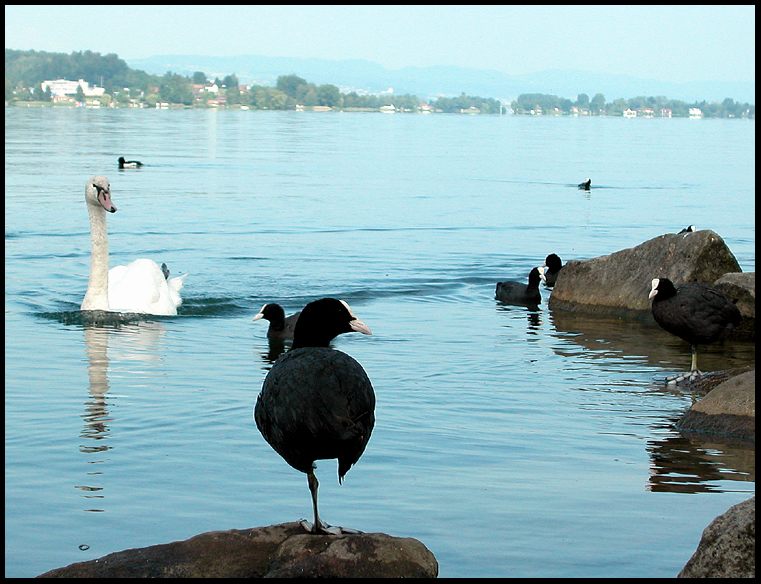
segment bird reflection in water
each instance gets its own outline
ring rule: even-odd
[[[158,360],[160,356],[157,350],[164,331],[163,325],[159,322],[144,322],[127,324],[116,322],[83,322],[84,337],[88,368],[89,395],[82,415],[84,426],[80,435],[85,441],[79,447],[81,453],[87,456],[87,464],[92,467],[86,472],[87,477],[86,484],[76,485],[77,489],[83,491],[85,500],[104,500],[103,488],[100,484],[104,467],[108,460],[105,455],[112,447],[108,442],[113,420],[108,411],[108,393],[110,389],[109,374],[109,349],[115,354],[111,357],[120,360]],[[90,512],[102,512],[106,510],[100,507],[84,509]]]
[[[282,353],[284,353],[287,347],[286,341],[279,339],[268,339],[268,346],[267,351],[261,352],[261,357],[265,364],[265,370],[269,370],[274,363]],[[291,344],[288,341],[288,346]]]
[[[527,311],[528,327],[528,333],[534,335],[538,334],[538,332],[541,326],[541,314],[540,309],[536,308],[534,309],[530,309]]]
[[[499,312],[504,312],[511,321],[521,319],[520,315],[525,312],[527,323],[527,334],[533,336],[538,336],[542,325],[542,311],[538,305],[523,306],[509,305],[497,302],[496,307]],[[508,324],[503,326],[512,326]]]
[[[660,440],[648,442],[647,449],[651,462],[648,490],[655,492],[689,493],[724,492],[728,490],[742,490],[739,486],[725,486],[726,481],[740,481],[748,483],[748,490],[752,492],[755,481],[755,449],[753,444],[731,443],[720,443],[714,438],[690,434],[686,435],[673,430],[677,420],[671,420],[655,429],[658,434],[663,434],[664,429],[672,429],[670,435]]]

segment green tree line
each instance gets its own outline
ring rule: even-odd
[[[104,88],[108,97],[120,105],[138,102],[150,106],[163,102],[184,106],[229,105],[244,105],[256,109],[294,110],[298,104],[307,107],[325,106],[337,109],[376,109],[390,104],[400,111],[416,111],[423,100],[414,95],[361,95],[356,92],[342,93],[337,86],[330,84],[315,85],[294,74],[278,76],[275,87],[258,85],[243,87],[234,73],[212,80],[199,70],[189,77],[169,71],[163,75],[152,75],[130,68],[118,55],[84,51],[68,54],[39,51],[21,51],[5,48],[5,101],[51,101],[50,91],[43,91],[40,84],[44,81],[62,78],[74,81],[81,79]],[[543,114],[571,114],[574,107],[590,115],[621,115],[625,109],[652,108],[658,116],[661,109],[670,109],[673,116],[687,116],[689,108],[698,106],[706,117],[755,117],[755,106],[727,98],[721,103],[696,102],[691,104],[662,97],[638,97],[607,102],[600,92],[591,98],[584,93],[578,95],[576,101],[552,95],[534,93],[520,95],[511,105],[516,114],[536,113],[540,108]],[[456,97],[440,97],[429,104],[437,111],[452,113],[477,110],[481,113],[500,113],[504,110],[501,101],[491,98],[462,94]],[[199,86],[208,86],[213,81],[219,90],[217,94],[198,90]],[[77,101],[85,100],[80,89]]]
[[[706,102],[705,100],[691,103],[670,99],[663,96],[650,97],[640,96],[628,99],[619,98],[607,103],[603,94],[598,93],[591,99],[584,93],[578,95],[576,101],[549,94],[530,93],[521,95],[510,104],[516,114],[536,114],[540,109],[543,114],[556,114],[567,115],[573,113],[585,113],[589,115],[602,115],[621,116],[626,109],[641,111],[648,109],[653,110],[655,116],[660,117],[662,110],[670,110],[673,117],[688,117],[690,108],[699,108],[705,117],[755,117],[755,105],[737,102],[728,97],[721,102]]]

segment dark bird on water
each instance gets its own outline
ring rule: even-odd
[[[551,253],[546,257],[544,266],[545,270],[544,273],[544,280],[546,287],[554,287],[558,274],[563,266],[561,258],[557,254]]]
[[[578,184],[578,188],[582,190],[587,190],[588,192],[591,188],[591,180],[590,178],[586,178],[583,182]]]
[[[690,372],[666,379],[668,384],[674,384],[688,379],[692,381],[700,378],[704,374],[698,369],[697,358],[697,346],[709,344],[722,339],[742,321],[741,313],[735,304],[720,292],[704,284],[692,282],[677,287],[667,278],[654,278],[652,282],[649,297],[652,301],[651,310],[655,321],[666,331],[688,342],[691,348],[692,359]]]
[[[143,163],[134,160],[128,161],[123,158],[125,157],[119,157],[118,161],[119,169],[126,169],[139,168],[143,166]]]
[[[533,267],[528,276],[528,285],[521,282],[511,281],[497,282],[495,292],[495,298],[500,301],[507,304],[514,304],[530,306],[536,306],[541,303],[541,294],[539,290],[539,283],[544,277],[544,268]]]
[[[292,348],[277,360],[266,376],[254,409],[254,417],[257,427],[266,441],[292,467],[306,474],[313,504],[314,524],[302,520],[302,525],[311,533],[334,534],[351,531],[344,528],[330,526],[320,520],[317,503],[318,481],[315,474],[316,460],[338,458],[338,479],[340,485],[346,473],[364,452],[374,427],[375,394],[371,383],[362,366],[350,356],[330,347],[330,342],[339,334],[355,331],[370,335],[370,328],[355,316],[346,302],[331,297],[309,302],[302,310],[296,325]]]
[[[253,321],[264,319],[270,322],[267,332],[268,339],[273,340],[292,340],[294,335],[295,326],[300,314],[300,311],[286,317],[285,312],[282,306],[276,303],[268,303],[263,305],[259,312],[253,317]]]

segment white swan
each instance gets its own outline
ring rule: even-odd
[[[178,277],[168,278],[157,263],[148,259],[138,259],[127,265],[115,266],[109,270],[108,238],[106,220],[106,212],[115,213],[117,209],[111,201],[110,184],[105,176],[94,176],[86,183],[85,196],[90,221],[91,241],[91,265],[87,291],[81,305],[81,310],[98,310],[114,312],[137,313],[156,315],[177,315],[177,309],[182,303],[180,292],[187,274]]]

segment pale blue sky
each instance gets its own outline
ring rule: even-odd
[[[579,70],[677,82],[698,81],[755,81],[755,6],[505,6],[480,5],[462,6],[341,5],[311,6],[150,6],[125,4],[106,6],[5,6],[5,48],[59,52],[90,50],[104,54],[115,53],[124,60],[171,54],[222,56],[251,55],[370,60],[390,69],[412,66],[449,65],[498,70],[513,75],[552,69]]]

